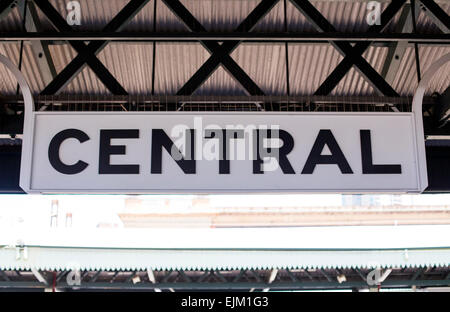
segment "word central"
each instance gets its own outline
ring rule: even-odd
[[[218,161],[218,174],[231,174],[230,163],[234,159],[233,155],[245,146],[251,151],[251,156],[245,160],[253,162],[252,174],[259,174],[280,169],[285,174],[296,174],[289,156],[295,145],[294,137],[287,130],[277,129],[254,129],[250,133],[237,129],[210,129],[200,132],[195,129],[184,129],[183,138],[173,141],[169,135],[162,129],[151,129],[151,141],[150,162],[151,174],[163,174],[163,152],[166,151],[184,174],[196,174],[198,156],[196,143],[199,136],[206,143],[203,149],[204,159],[211,161]],[[111,164],[111,155],[126,155],[126,145],[112,144],[112,139],[140,140],[140,129],[99,129],[99,136],[98,173],[102,175],[111,174],[140,174],[140,164]],[[342,174],[353,174],[354,171],[330,129],[319,129],[314,142],[310,148],[308,156],[304,162],[300,174],[313,174],[316,167],[323,165],[332,165],[337,166]],[[61,131],[52,137],[48,149],[48,159],[52,167],[61,174],[69,175],[80,174],[90,165],[81,159],[73,164],[66,164],[60,155],[60,149],[63,142],[69,139],[76,139],[81,144],[91,139],[86,132],[79,129],[70,128]],[[372,153],[371,130],[362,128],[359,132],[360,144],[361,166],[363,174],[402,174],[401,164],[374,164]],[[326,146],[328,150],[324,154]]]

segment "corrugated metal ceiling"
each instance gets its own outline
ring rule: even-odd
[[[261,0],[180,0],[202,24],[209,31],[233,31]],[[366,22],[367,8],[367,0],[310,0],[315,6],[339,31],[348,32],[363,32],[369,27]],[[77,30],[86,31],[101,30],[126,4],[128,0],[79,0],[81,7],[82,16],[81,25],[75,26]],[[157,0],[157,31],[174,31],[185,30],[187,29],[161,0]],[[284,31],[284,1],[280,0],[278,4],[258,24],[254,31]],[[131,31],[153,31],[154,2],[150,1],[130,22],[124,30]],[[287,0],[287,26],[289,31],[302,31],[311,32],[316,30],[307,20],[291,3]],[[4,31],[21,30],[21,20],[18,10],[14,11],[0,22],[0,29]],[[437,27],[422,13],[417,21],[418,32],[437,33]],[[50,2],[63,17],[67,16],[66,0],[50,0]],[[44,30],[52,30],[51,25],[43,14],[39,12],[40,19],[43,24]],[[450,12],[450,3],[445,0],[437,0],[440,6],[446,13]],[[396,19],[388,28],[388,31],[393,31]],[[387,5],[387,1],[381,1],[383,10]]]
[[[97,56],[130,94],[149,95],[152,91],[152,78],[153,48],[152,43],[116,43],[109,45]],[[329,44],[303,44],[289,43],[288,60],[290,74],[289,81],[291,95],[312,95],[343,57]],[[264,92],[269,95],[282,95],[287,93],[285,44],[242,43],[231,55]],[[199,43],[157,43],[156,48],[154,94],[175,94],[210,55]],[[182,2],[209,31],[232,31],[251,11],[260,0],[183,0]],[[365,1],[322,1],[312,1],[317,8],[338,30],[347,32],[362,31],[367,28]],[[80,30],[101,30],[107,23],[128,1],[123,0],[103,1],[91,0],[80,0],[82,12],[82,25],[76,28]],[[200,95],[243,95],[245,91],[224,68],[219,67],[195,94]],[[412,96],[417,85],[414,51],[411,45],[403,58],[393,86],[400,95]],[[63,93],[101,95],[110,93],[87,66],[65,89]],[[366,80],[353,68],[333,91],[331,95],[371,95],[376,93]],[[22,69],[36,95],[45,87],[30,46],[25,43]],[[157,3],[157,21],[156,26],[158,31],[186,31],[187,29],[160,0]],[[256,27],[254,31],[284,31],[284,10],[282,0],[274,8]],[[125,30],[136,31],[153,31],[154,2],[150,2],[130,23]],[[76,53],[69,45],[60,43],[49,46],[58,73],[75,57]],[[450,47],[436,46],[420,46],[419,50],[421,70],[423,72],[442,55],[450,52]],[[287,26],[290,31],[313,32],[313,28],[293,5],[288,2],[287,13]],[[377,71],[381,72],[388,51],[388,47],[372,46],[363,55]],[[429,93],[442,92],[450,83],[450,66],[446,66],[430,86]],[[1,67],[0,72],[0,94],[16,94],[16,83],[12,76]],[[20,30],[21,21],[17,8],[0,23],[0,31]],[[0,52],[19,64],[20,44],[16,42],[0,43]],[[422,33],[438,33],[437,28],[425,14],[421,14],[418,23],[418,30]],[[51,0],[55,7],[65,17],[65,1]],[[450,14],[450,3],[439,2],[442,9]],[[50,30],[51,26],[40,12],[45,29]],[[387,30],[391,32],[396,23],[392,23]]]

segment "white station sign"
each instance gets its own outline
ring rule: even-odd
[[[124,112],[32,112],[24,137],[20,186],[28,193],[209,193],[233,192],[332,192],[355,193],[384,192],[395,193],[423,191],[427,185],[423,138],[418,137],[413,113],[334,113],[254,112],[250,113]]]

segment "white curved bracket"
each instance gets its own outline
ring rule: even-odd
[[[23,139],[21,161],[21,169],[20,186],[24,189],[23,185],[27,185],[28,189],[30,186],[30,176],[23,174],[30,171],[31,162],[29,160],[32,156],[31,144],[32,138],[31,136],[34,125],[34,118],[33,114],[34,110],[34,103],[32,95],[31,90],[23,74],[10,59],[5,56],[0,54],[0,63],[4,64],[9,71],[13,74],[16,79],[18,83],[24,99],[24,112]],[[26,146],[28,150],[24,150]]]
[[[419,84],[414,96],[412,104],[412,110],[414,114],[416,131],[416,135],[417,145],[419,149],[418,158],[419,156],[418,162],[425,164],[425,165],[420,167],[419,172],[419,176],[422,186],[428,186],[427,170],[426,165],[426,158],[424,139],[423,117],[422,110],[423,98],[426,90],[431,80],[438,70],[442,68],[443,65],[450,61],[450,52],[433,63],[427,71],[423,76]]]
[[[25,112],[25,116],[34,111],[34,102],[32,96],[31,90],[23,74],[10,59],[0,53],[0,63],[4,64],[10,71],[14,76],[18,82],[24,98]]]

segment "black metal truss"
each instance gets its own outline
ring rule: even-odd
[[[17,4],[17,0],[4,0],[0,2],[0,19],[9,14],[9,13]]]
[[[69,271],[38,271],[40,281],[33,272],[24,270],[18,271],[0,271],[0,290],[9,288],[42,290],[54,287],[59,291],[94,290],[146,290],[150,291],[229,290],[254,291],[258,292],[266,290],[323,290],[346,289],[356,291],[372,288],[378,288],[378,285],[368,285],[367,276],[371,270],[367,269],[314,269],[246,270],[191,270],[145,271],[141,270],[123,271],[79,271],[79,285],[71,285],[67,282]],[[427,267],[423,268],[395,268],[381,284],[379,288],[409,288],[446,287],[450,286],[450,267]]]
[[[442,24],[446,29],[447,32],[450,32],[450,18],[442,8],[432,0],[417,0],[419,1],[426,7],[437,21],[438,23],[442,23]]]
[[[308,112],[312,111],[321,112],[411,112],[411,97],[355,96],[350,97],[342,96],[197,96],[193,95],[185,96],[156,95],[152,96],[129,95],[125,96],[59,95],[52,96],[40,95],[34,97],[35,110],[60,111],[140,111],[144,112],[159,111],[217,111],[275,111]],[[440,105],[440,97],[426,96],[423,100],[425,135],[450,135],[450,124],[440,127],[435,117],[439,112],[432,109]],[[0,117],[0,134],[21,134],[23,125],[23,114],[14,115],[2,113]],[[13,107],[19,112],[23,111],[23,98],[20,94],[15,96],[0,96],[0,111],[5,111],[7,107]]]
[[[205,28],[179,0],[162,0],[169,9],[186,25],[190,32],[174,34],[153,32],[149,33],[124,33],[120,30],[151,0],[130,0],[126,5],[101,32],[75,32],[47,0],[33,0],[59,32],[50,33],[16,33],[12,32],[0,34],[0,40],[51,40],[66,40],[79,53],[41,93],[51,95],[59,93],[83,68],[87,63],[103,83],[113,94],[126,96],[127,92],[99,60],[95,56],[112,40],[150,41],[154,44],[159,41],[198,41],[211,53],[210,57],[176,94],[181,95],[191,95],[203,84],[217,68],[221,65],[237,80],[250,95],[264,95],[263,91],[233,59],[230,55],[241,42],[329,42],[345,57],[342,61],[316,91],[316,95],[328,95],[349,71],[354,66],[378,92],[386,96],[398,96],[397,92],[390,85],[361,55],[374,42],[397,42],[404,41],[416,43],[421,42],[449,45],[449,32],[440,35],[418,34],[387,34],[382,32],[404,5],[406,0],[392,0],[381,15],[381,24],[369,27],[367,34],[357,34],[341,33],[307,0],[288,0],[321,32],[314,34],[300,34],[291,32],[262,34],[251,32],[256,25],[280,0],[262,0],[232,33],[218,33],[208,32]],[[427,9],[427,13],[433,17],[433,21],[442,28],[448,28],[450,17],[432,0],[418,0]],[[12,8],[5,6],[5,13]],[[16,2],[9,0],[1,3],[11,3]],[[87,45],[82,41],[91,41]],[[356,43],[353,47],[350,42]]]
[[[366,78],[378,91],[387,96],[398,96],[397,92],[392,88],[362,56],[365,50],[370,46],[371,42],[359,42],[353,48],[349,43],[343,42],[335,41],[331,43],[345,56],[341,62],[316,91],[315,95],[328,95],[334,89],[354,64]],[[336,32],[336,30],[328,21],[310,2],[298,0],[290,0],[320,31],[331,32]],[[403,6],[406,0],[392,1],[381,15],[381,25],[374,25],[368,28],[368,33],[381,32],[396,14]]]
[[[317,111],[354,112],[396,111],[411,112],[411,97],[357,96],[348,97],[344,96],[198,96],[194,95],[182,96],[157,95],[153,96],[128,95],[124,96],[58,95],[52,96],[40,95],[34,97],[35,109],[40,110],[44,107],[49,111],[183,111],[219,111],[224,110],[247,111],[312,111],[313,105]],[[0,107],[9,105],[15,107],[19,111],[23,110],[23,96],[0,96]],[[424,111],[440,102],[437,97],[426,96],[423,100]],[[0,126],[0,134],[4,132]]]
[[[44,94],[57,94],[81,71],[87,63],[107,88],[114,94],[119,95],[126,95],[127,93],[123,87],[117,81],[104,65],[98,60],[96,56],[109,42],[108,41],[92,41],[86,46],[83,42],[75,41],[69,41],[70,45],[79,53],[55,78],[41,93]],[[109,32],[120,31],[141,9],[149,0],[131,0],[105,27],[102,31]],[[71,31],[71,27],[67,24],[65,20],[47,0],[34,0],[36,4],[58,30],[63,31]]]
[[[0,32],[0,42],[5,41],[29,41],[44,40],[49,41],[56,45],[62,44],[62,41],[89,41],[100,40],[113,41],[118,43],[151,42],[155,41],[162,42],[180,42],[225,41],[235,41],[257,43],[308,43],[313,44],[328,43],[332,41],[355,42],[366,42],[370,41],[372,45],[376,46],[387,47],[393,43],[399,42],[414,43],[437,46],[441,45],[448,46],[450,39],[450,34],[422,34],[400,33],[373,33],[363,34],[359,33],[337,32],[330,33],[326,32],[318,33],[283,32],[257,33],[243,33],[235,32],[231,33],[213,32],[178,32],[174,33],[156,32],[106,32],[100,31],[80,32],[59,32],[55,33],[43,32],[20,32],[11,31],[7,32]]]
[[[217,112],[224,111],[255,111],[308,112],[312,111],[323,112],[411,112],[411,97],[357,96],[348,97],[344,96],[197,96],[193,95],[185,96],[158,95],[152,96],[131,95],[123,96],[63,95],[49,96],[34,96],[35,110],[60,111],[140,111],[144,112],[159,111],[213,111]],[[443,124],[443,116],[447,116],[447,110],[438,109],[444,107],[441,103],[444,97],[432,96],[426,96],[423,100],[423,114],[425,135],[450,135],[450,123]],[[23,114],[14,115],[3,113],[0,117],[0,134],[21,134],[23,125]],[[23,111],[23,99],[21,95],[15,96],[0,96],[0,111],[6,111],[8,107],[13,107],[19,112]]]
[[[240,41],[227,41],[221,45],[215,41],[201,41],[202,45],[212,53],[210,57],[185,84],[177,93],[177,95],[188,95],[194,93],[196,89],[201,86],[216,69],[221,62],[229,72],[246,90],[250,95],[263,95],[264,93],[230,56],[230,53],[239,45]],[[263,0],[244,20],[237,28],[236,32],[250,31],[275,5],[280,0]],[[208,32],[198,21],[183,5],[179,0],[163,0],[166,5],[172,10],[174,14],[183,21],[185,25],[193,31],[200,32]]]

